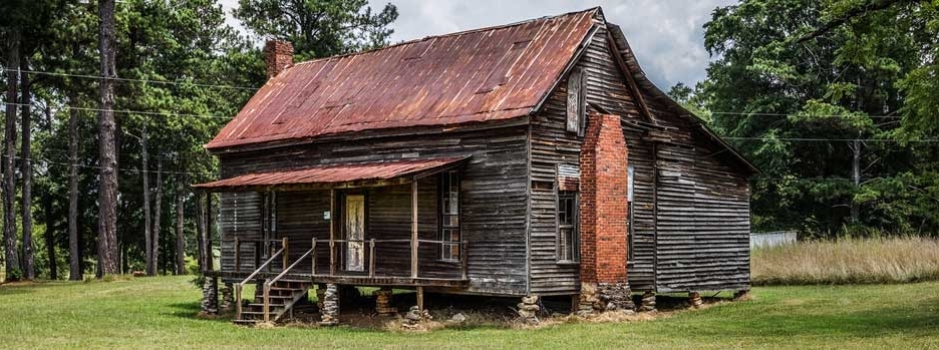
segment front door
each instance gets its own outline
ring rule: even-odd
[[[344,207],[344,226],[345,240],[347,240],[345,251],[345,271],[361,272],[365,271],[365,246],[364,242],[365,236],[365,196],[360,194],[358,195],[346,195]]]

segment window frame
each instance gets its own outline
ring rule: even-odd
[[[627,219],[627,262],[633,261],[634,257],[634,188],[634,175],[635,173],[633,165],[629,164],[627,166],[627,212],[628,210]]]
[[[459,170],[449,170],[441,173],[438,179],[438,234],[440,241],[439,261],[445,262],[456,263],[460,262],[463,257],[462,245],[461,188],[462,178]],[[456,193],[455,213],[449,212],[448,201],[452,201],[450,195]],[[455,184],[455,193],[453,187]],[[455,218],[455,225],[453,224]]]
[[[556,262],[560,265],[580,263],[580,233],[579,192],[575,191],[556,191],[556,213],[555,217],[556,223]],[[564,254],[563,247],[569,247],[570,257]],[[569,230],[569,237],[564,235],[564,230]],[[567,222],[562,222],[562,213],[567,220]],[[567,210],[562,210],[562,206]]]

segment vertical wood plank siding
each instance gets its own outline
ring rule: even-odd
[[[257,240],[262,238],[260,219],[261,204],[262,196],[253,192],[243,193],[220,193],[220,200],[219,225],[221,236],[220,244],[221,254],[221,271],[234,271],[235,262],[234,253],[234,238]],[[253,270],[256,254],[255,245],[246,243],[241,245],[239,253],[241,262],[240,266],[242,270]]]
[[[330,164],[364,163],[405,159],[472,155],[463,172],[461,194],[462,238],[470,242],[468,272],[471,283],[465,293],[523,295],[527,288],[526,269],[527,153],[527,126],[509,126],[494,129],[459,131],[415,137],[382,137],[288,146],[262,151],[219,155],[222,178],[249,173],[302,168]],[[328,224],[321,218],[329,203],[328,191],[278,192],[278,232],[291,237],[291,255],[306,252],[313,234],[325,243],[317,251],[327,259],[318,261],[318,268],[328,268]],[[368,189],[367,238],[408,238],[410,234],[410,185]],[[419,233],[422,239],[440,239],[437,230],[437,181],[435,176],[419,181]],[[420,247],[422,276],[430,277],[451,270],[458,276],[461,265],[439,261],[439,245],[424,244]],[[393,271],[409,263],[407,243],[399,246],[376,246],[377,270]],[[232,202],[224,202],[222,220],[232,221]],[[225,239],[231,241],[241,231],[223,231]],[[229,251],[223,251],[223,259],[233,260]],[[401,256],[401,260],[386,258],[388,254]]]
[[[642,138],[651,128],[638,109],[611,54],[606,38],[606,28],[601,28],[594,36],[582,58],[575,66],[586,74],[586,101],[623,118],[623,129],[629,149],[628,160],[634,171],[633,259],[628,263],[628,280],[634,290],[682,291],[697,290],[740,289],[749,286],[749,250],[747,244],[749,229],[748,187],[744,175],[719,160],[700,137],[692,137],[690,124],[647,94],[643,95],[660,126],[669,127],[667,133],[676,145],[659,144],[658,150],[660,181],[658,191],[658,266],[656,270],[656,225],[653,195],[654,168],[653,143]],[[534,294],[571,294],[579,291],[579,266],[556,263],[556,184],[553,188],[533,187],[531,201],[531,289]],[[582,137],[566,131],[567,83],[565,78],[547,100],[542,110],[532,117],[532,181],[556,182],[558,164],[578,164]],[[682,173],[678,179],[674,176],[676,170]]]

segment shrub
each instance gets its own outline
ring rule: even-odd
[[[752,280],[755,285],[801,284],[900,283],[933,280],[939,280],[939,240],[919,237],[900,237],[896,238],[846,239],[802,242],[775,247],[759,248],[752,250],[751,266]]]

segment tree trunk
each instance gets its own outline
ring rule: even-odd
[[[24,275],[27,280],[32,280],[36,278],[33,241],[32,234],[31,198],[32,180],[31,155],[31,97],[29,76],[25,72],[29,70],[27,59],[21,62],[23,72],[21,76],[22,98],[21,133],[22,137],[21,144],[21,160],[20,158],[22,182],[21,208],[23,263]]]
[[[6,275],[8,280],[20,274],[22,270],[17,252],[17,244],[16,223],[14,203],[15,198],[14,173],[15,140],[16,142],[15,130],[17,107],[17,95],[18,75],[12,71],[7,71],[7,99],[4,137],[3,182],[4,245],[5,249]],[[19,67],[20,39],[18,31],[11,31],[9,39],[7,68]]]
[[[82,280],[81,251],[79,243],[78,228],[78,206],[79,202],[78,183],[79,179],[78,166],[78,137],[79,111],[75,109],[69,109],[69,207],[68,220],[69,242],[69,280],[76,281]],[[70,105],[74,105],[78,103],[77,98],[74,93],[71,93],[68,99]]]
[[[197,243],[197,254],[199,273],[205,271],[206,250],[204,232],[205,232],[204,225],[204,206],[203,194],[199,193],[196,197],[195,215],[197,235],[196,239]]]
[[[157,269],[159,260],[159,252],[161,244],[160,238],[161,224],[161,214],[163,190],[162,169],[162,160],[158,151],[157,158],[158,163],[157,170],[157,187],[154,208],[154,215],[152,233],[153,237],[152,240],[153,250],[151,254],[151,257],[155,273]]]
[[[852,165],[852,178],[855,191],[858,192],[860,188],[861,175],[860,174],[861,148],[860,140],[855,139],[851,148],[853,152]],[[850,206],[850,218],[852,224],[857,224],[859,221],[860,211],[859,206],[852,196]]]
[[[115,17],[114,12],[115,0],[99,0],[100,35],[99,44],[101,67],[99,125],[99,160],[100,172],[98,242],[99,276],[118,273],[118,254],[116,226],[118,181],[117,174],[117,162],[115,145],[116,125],[113,111],[114,99],[114,82],[112,78],[116,77],[115,49]]]
[[[176,199],[176,258],[177,275],[182,275],[186,274],[185,261],[185,248],[184,225],[184,197],[183,193],[185,189],[185,175],[181,175],[177,178]]]
[[[155,277],[157,269],[153,259],[153,241],[151,215],[151,209],[149,177],[149,171],[148,137],[146,124],[143,125],[141,136],[142,170],[141,172],[143,185],[143,197],[144,223],[145,227],[144,231],[146,248],[145,255],[146,275]]]
[[[48,191],[43,191],[43,200],[45,228],[45,241],[47,253],[47,257],[49,262],[49,271],[51,280],[57,280],[58,276],[57,261],[55,249],[56,243],[54,233],[54,222],[52,214],[52,208],[53,204],[52,197]]]
[[[45,241],[47,257],[49,264],[50,280],[58,280],[58,270],[56,254],[56,245],[54,225],[54,220],[52,214],[52,208],[53,204],[52,195],[48,189],[43,191],[42,200],[43,210],[44,214],[43,218],[45,222]],[[53,120],[51,107],[47,106],[44,111],[46,119],[47,130],[51,136],[53,129]]]

